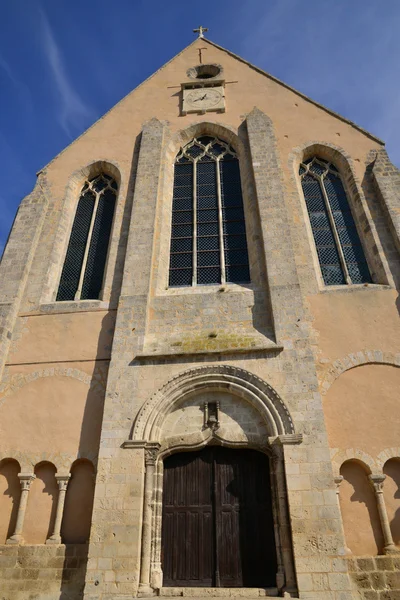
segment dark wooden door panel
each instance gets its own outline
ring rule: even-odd
[[[276,575],[276,555],[272,514],[269,468],[268,458],[260,453],[248,450],[239,451],[215,447],[211,447],[199,452],[174,455],[166,459],[164,466],[163,529],[162,535],[164,586],[274,587]]]
[[[174,455],[165,460],[164,468],[163,529],[162,535],[163,543],[163,569],[165,586],[212,586],[215,571],[214,550],[214,532],[212,502],[212,467],[211,452],[199,452]]]

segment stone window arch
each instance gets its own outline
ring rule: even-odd
[[[56,301],[65,301],[89,299],[100,299],[113,221],[118,189],[118,185],[114,178],[103,172],[101,172],[93,177],[87,178],[81,190],[58,288]]]
[[[169,287],[197,286],[207,284],[250,283],[249,264],[239,164],[236,152],[231,145],[214,136],[202,135],[194,138],[181,148],[176,158],[174,169],[174,176],[169,274]]]
[[[300,165],[299,173],[311,227],[324,283],[328,286],[332,285],[363,284],[372,282],[371,275],[340,173],[333,163],[315,155],[303,161]]]

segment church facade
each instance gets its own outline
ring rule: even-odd
[[[0,597],[5,600],[120,600],[134,597],[275,596],[319,600],[395,600],[400,597],[400,414],[397,406],[400,386],[399,307],[400,255],[400,171],[390,162],[382,141],[207,39],[196,40],[122,100],[40,172],[34,190],[21,202],[0,266]]]

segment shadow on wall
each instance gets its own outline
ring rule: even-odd
[[[13,459],[5,459],[0,462],[0,544],[5,544],[6,540],[14,533],[15,529],[19,503],[21,494],[21,488],[17,473],[21,471],[19,463]]]
[[[396,546],[400,546],[400,459],[394,458],[387,461],[384,466],[383,471],[386,476],[383,488],[384,492],[384,497],[394,543]]]
[[[52,464],[48,462],[43,462],[36,465],[34,471],[36,477],[30,487],[23,531],[23,537],[26,544],[44,544],[53,532],[57,505],[58,491],[58,485],[55,477],[56,471],[56,467]]]
[[[136,178],[139,155],[142,134],[141,133],[136,137],[131,164],[131,170],[128,183],[126,197],[120,231],[118,232],[113,232],[113,237],[117,237],[118,241],[118,246],[115,266],[111,288],[110,303],[113,307],[118,305],[122,282],[129,230],[133,200],[134,190]],[[123,200],[118,196],[118,205]]]
[[[89,539],[92,513],[95,482],[95,474],[93,465],[90,461],[83,459],[79,459],[72,464],[71,473],[71,478],[68,485],[64,509],[64,514],[61,527],[61,535],[63,543],[68,544],[83,544],[87,543]]]
[[[340,486],[340,502],[346,545],[354,555],[373,555],[382,554],[384,543],[373,486],[368,478],[369,473],[365,465],[361,461],[351,460],[343,463],[340,472],[344,479]]]

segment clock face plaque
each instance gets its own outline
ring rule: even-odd
[[[219,86],[194,88],[183,88],[183,99],[182,114],[184,115],[190,113],[202,113],[216,111],[221,112],[225,112],[225,100],[224,89],[222,85]]]

